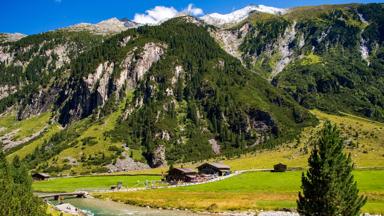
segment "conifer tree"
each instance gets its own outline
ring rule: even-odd
[[[12,213],[9,207],[9,206],[12,202],[12,193],[13,183],[11,177],[10,168],[6,160],[4,153],[0,150],[0,201],[0,215],[11,215]]]
[[[34,196],[31,188],[32,180],[24,163],[21,162],[18,157],[15,157],[12,164],[10,166],[8,163],[3,152],[0,149],[0,215],[5,215],[10,216],[14,215],[33,216],[46,216],[46,207],[41,199]]]
[[[352,174],[353,164],[350,154],[346,155],[343,151],[343,140],[337,127],[326,121],[324,128],[321,133],[321,136],[315,146],[308,160],[309,168],[306,175],[302,174],[302,187],[303,193],[299,192],[299,198],[297,202],[297,209],[300,215],[317,216],[336,216],[340,215],[347,216],[352,216],[359,215],[361,207],[366,203],[367,198],[358,195],[359,190]]]

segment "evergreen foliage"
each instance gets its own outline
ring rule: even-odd
[[[348,216],[355,216],[360,215],[360,209],[366,202],[367,198],[358,195],[359,190],[352,174],[353,165],[350,154],[346,155],[343,151],[343,140],[340,136],[339,130],[329,122],[326,122],[319,139],[308,160],[309,168],[306,175],[302,174],[302,185],[303,193],[299,192],[299,198],[297,202],[297,207],[300,215],[315,216],[335,216],[339,215]]]
[[[384,4],[367,4],[361,5],[355,4],[353,5],[330,5],[319,7],[311,7],[297,8],[283,16],[264,17],[260,15],[251,16],[247,21],[250,27],[240,48],[243,53],[243,59],[248,67],[257,71],[264,76],[268,77],[275,68],[278,62],[283,62],[281,48],[288,46],[290,62],[278,76],[274,77],[273,84],[288,93],[298,102],[305,107],[311,109],[316,108],[329,112],[337,112],[341,111],[351,113],[384,122],[384,91],[382,87],[384,83],[383,75],[384,67],[383,57],[384,49]],[[288,34],[293,34],[294,38],[288,44],[284,43]],[[361,52],[368,52],[368,57],[364,60]],[[307,61],[312,57],[316,57],[315,61]]]
[[[28,171],[25,165],[16,156],[11,165],[8,163],[3,152],[1,150],[0,153],[0,215],[15,216],[23,215],[24,216],[42,216],[46,215],[46,206],[41,199],[33,195],[31,186],[32,180]]]
[[[301,125],[311,124],[315,121],[308,113],[291,101],[284,93],[274,89],[264,80],[260,77],[251,73],[241,65],[241,62],[224,52],[204,28],[184,21],[183,18],[169,20],[160,26],[145,26],[137,29],[136,32],[129,31],[122,34],[136,36],[136,45],[141,41],[159,41],[168,45],[167,51],[164,57],[147,72],[144,79],[139,84],[133,101],[143,100],[144,106],[136,110],[113,131],[109,135],[113,138],[124,141],[132,148],[142,147],[142,151],[150,162],[153,152],[158,146],[165,145],[167,162],[197,161],[214,156],[208,140],[214,138],[219,141],[223,154],[230,156],[251,150],[250,146],[257,142],[260,136],[269,136],[273,140],[277,138],[290,139],[298,132]],[[262,133],[248,124],[249,120],[268,125],[272,129]],[[184,70],[184,76],[178,77],[176,85],[171,83],[175,68],[180,65]],[[170,139],[165,141],[158,136],[164,132],[168,133]],[[165,94],[167,89],[173,89],[174,95],[170,96]],[[124,37],[120,34],[117,38]]]
[[[12,62],[0,62],[0,86],[9,86],[15,88],[16,93],[12,93],[7,97],[0,99],[0,114],[8,108],[18,103],[27,103],[26,101],[34,99],[34,94],[40,89],[51,85],[53,80],[60,81],[65,80],[65,69],[70,66],[66,64],[59,68],[56,67],[56,63],[59,57],[54,53],[48,51],[59,46],[64,46],[68,52],[68,58],[72,60],[76,59],[80,52],[102,43],[102,36],[95,35],[88,32],[70,32],[63,30],[58,30],[25,37],[15,42],[9,42],[2,44],[2,52],[11,53],[13,59]]]

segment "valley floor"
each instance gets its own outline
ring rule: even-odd
[[[302,171],[292,171],[284,173],[258,172],[249,172],[220,181],[199,185],[183,187],[129,192],[113,192],[93,193],[96,197],[114,200],[135,205],[169,208],[188,209],[203,211],[236,211],[265,209],[269,210],[288,209],[294,209],[296,205],[295,201],[300,190],[300,179]],[[321,120],[330,120],[338,125],[344,136],[350,141],[346,152],[351,153],[357,169],[353,171],[362,195],[368,196],[368,203],[363,207],[364,212],[384,214],[384,124],[348,115],[331,115],[314,110],[313,113]],[[120,180],[125,188],[141,187],[159,181],[168,168],[164,167],[155,169],[134,171],[122,173],[106,174],[102,176],[59,178],[41,182],[35,182],[33,186],[34,190],[44,192],[86,190],[90,191],[101,190],[108,190],[111,185],[116,185]],[[305,169],[314,135],[320,128],[305,128],[298,140],[286,144],[276,149],[259,151],[254,153],[241,156],[237,158],[227,159],[218,159],[230,166],[233,171],[256,169],[270,169],[278,162],[286,163],[290,168],[295,167]],[[184,167],[194,168],[199,164],[183,164]]]
[[[296,206],[296,201],[301,182],[301,171],[293,171],[284,173],[260,172],[250,172],[220,181],[206,184],[166,189],[160,189],[131,192],[122,192],[96,193],[93,195],[99,198],[109,199],[135,205],[168,208],[188,209],[204,211],[227,211],[258,210],[263,209],[267,210],[288,209],[294,209]],[[384,177],[384,170],[378,170],[374,171],[353,171],[362,195],[368,196],[368,203],[364,206],[363,211],[373,213],[384,213],[384,183],[382,180]]]
[[[132,205],[145,206],[149,206],[159,208],[167,208],[188,209],[200,211],[222,212],[226,211],[265,210],[294,209],[296,205],[296,201],[301,182],[301,175],[302,171],[291,171],[283,173],[263,172],[248,172],[219,181],[205,184],[163,189],[152,189],[130,192],[96,192],[91,194],[98,198],[122,202]],[[33,186],[34,190],[44,192],[65,191],[86,190],[91,191],[104,189],[107,190],[113,185],[120,181],[125,188],[144,187],[146,182],[150,182],[160,180],[161,176],[150,176],[140,175],[138,176],[96,176],[92,177],[60,178],[39,182],[35,182]],[[353,173],[358,184],[361,194],[368,197],[368,203],[364,206],[363,211],[371,213],[384,214],[384,206],[384,170],[355,170]]]

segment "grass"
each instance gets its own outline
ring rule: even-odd
[[[359,117],[345,114],[341,115],[327,114],[316,110],[310,111],[317,116],[321,121],[328,120],[338,125],[342,133],[346,138],[351,140],[356,146],[347,148],[346,152],[351,153],[354,162],[357,167],[384,167],[384,124]],[[226,164],[230,165],[233,170],[240,170],[258,168],[272,168],[274,164],[281,162],[286,164],[290,167],[307,167],[307,159],[312,146],[313,138],[320,128],[319,126],[315,127],[309,127],[304,129],[301,134],[299,142],[295,141],[281,146],[276,149],[259,151],[254,153],[241,156],[237,158],[227,159],[221,160]]]
[[[109,138],[105,137],[104,133],[108,131],[113,129],[116,122],[119,116],[117,112],[110,115],[103,119],[99,122],[94,124],[89,127],[74,141],[79,143],[73,147],[66,149],[56,156],[55,161],[52,158],[49,163],[52,164],[56,164],[61,166],[66,162],[64,162],[66,158],[73,158],[80,162],[81,157],[83,154],[88,155],[96,155],[103,152],[106,156],[110,156],[113,152],[108,151],[108,148],[113,145],[117,146],[121,149],[122,143],[116,143],[112,142]],[[95,138],[96,144],[89,146],[84,146],[82,140],[90,137]],[[81,164],[78,166],[73,166],[72,170],[78,173],[88,169]]]
[[[347,148],[346,152],[351,153],[354,162],[357,168],[370,168],[377,167],[384,168],[384,124],[367,119],[351,115],[342,114],[342,115],[327,114],[316,110],[310,111],[317,116],[321,121],[328,120],[336,124],[340,127],[343,134],[347,137],[354,137],[353,142],[358,143],[359,147]],[[299,167],[306,168],[309,155],[312,146],[313,138],[322,127],[307,127],[302,131],[299,142],[295,141],[282,145],[275,149],[266,150],[262,150],[237,157],[228,159],[224,158],[216,158],[211,161],[221,161],[230,166],[232,170],[261,169],[259,168],[271,169],[275,163],[281,162],[288,165],[288,167]],[[167,171],[167,167],[153,169],[125,172],[123,173],[138,174],[148,173],[153,174],[159,174]],[[201,163],[188,163],[182,165],[185,167],[194,168]],[[362,134],[357,138],[353,135],[358,131]],[[367,132],[374,132],[373,136]]]
[[[94,170],[101,167],[101,165],[86,165],[80,161],[83,154],[85,157],[94,156],[99,156],[103,154],[107,157],[115,157],[115,151],[110,151],[108,147],[114,146],[126,152],[129,157],[132,154],[134,161],[140,161],[144,160],[140,150],[135,150],[131,149],[127,152],[123,147],[123,142],[113,142],[105,133],[114,129],[125,107],[126,101],[131,100],[133,95],[133,92],[128,92],[125,98],[119,106],[118,110],[99,120],[89,125],[90,119],[84,119],[75,123],[74,126],[82,129],[81,134],[77,139],[68,141],[68,142],[72,143],[72,146],[60,152],[59,154],[48,160],[48,166],[64,167],[70,161],[76,161],[76,163],[70,163],[71,168],[63,171],[59,174],[63,175],[72,174],[70,175],[79,174],[88,174]],[[85,144],[83,140],[92,139],[92,144]],[[21,154],[18,150],[17,154]]]
[[[7,159],[10,160],[16,156],[16,155],[20,157],[22,159],[26,157],[29,154],[33,153],[36,148],[41,146],[44,142],[49,140],[53,135],[61,130],[61,127],[57,124],[53,124],[55,125],[51,125],[48,129],[41,137],[30,142],[29,144],[22,147],[18,150],[8,155],[7,154]]]
[[[122,182],[123,187],[145,187],[145,180],[151,181],[156,180],[160,180],[162,176],[137,175],[139,176],[89,176],[81,177],[59,178],[53,179],[46,181],[39,181],[33,183],[33,190],[40,192],[71,192],[81,190],[92,190],[109,189],[111,185],[117,185],[118,182]]]
[[[60,211],[55,209],[53,206],[49,205],[48,204],[47,210],[47,214],[53,216],[71,216],[73,215],[64,212],[60,212]]]
[[[146,206],[184,208],[199,210],[219,211],[257,209],[270,209],[295,208],[296,204],[297,193],[300,189],[300,178],[301,172],[273,173],[267,172],[254,172],[245,174],[219,182],[202,185],[170,189],[163,189],[123,193],[99,193],[95,195],[101,198],[108,198],[132,204]],[[384,124],[359,117],[345,114],[337,115],[324,113],[316,110],[311,111],[322,121],[329,120],[338,125],[345,137],[352,138],[355,147],[347,147],[346,151],[352,154],[353,159],[357,167],[384,167]],[[304,128],[299,139],[283,145],[276,149],[259,151],[255,153],[229,159],[221,158],[217,159],[231,166],[232,170],[240,170],[258,168],[271,168],[278,162],[282,162],[291,167],[307,167],[307,159],[312,146],[313,139],[321,126]],[[106,189],[120,181],[126,186],[132,187],[140,177],[110,176],[104,176],[54,179],[46,182],[37,182],[32,186],[36,190],[48,192],[57,191],[69,191],[85,189]],[[368,197],[369,201],[363,208],[363,212],[378,213],[384,213],[384,170],[355,170],[354,174],[361,192]],[[160,174],[166,171],[167,167],[162,168],[125,172],[131,174]],[[108,119],[114,121],[112,114],[103,123],[107,125],[112,124]],[[197,164],[184,164],[184,167],[196,167]],[[149,177],[144,176],[141,180],[141,185]],[[161,177],[151,176],[157,181]],[[91,125],[90,130],[94,130]]]
[[[290,12],[284,15],[285,18],[290,19],[299,19],[297,20],[304,19],[308,19],[317,17],[323,14],[329,13],[337,9],[344,10],[344,12],[346,8],[354,7],[354,5],[352,4],[341,4],[339,5],[332,5],[312,6],[306,6],[293,8]]]
[[[95,196],[101,198],[106,198],[131,204],[140,205],[149,205],[155,207],[161,207],[186,208],[196,210],[227,211],[229,210],[268,209],[295,208],[295,202],[297,194],[300,189],[300,183],[301,172],[296,171],[294,172],[279,173],[263,172],[251,172],[247,173],[221,181],[207,184],[184,187],[133,192],[96,193]],[[369,202],[362,210],[366,212],[379,213],[384,213],[384,183],[382,180],[384,177],[384,171],[354,171],[355,178],[362,194],[368,196]]]
[[[323,119],[327,119],[338,125],[346,139],[350,139],[354,143],[355,147],[350,147],[346,150],[351,153],[354,161],[357,167],[384,167],[384,123],[376,122],[371,120],[348,114],[334,115],[323,113],[319,111],[315,110],[313,112],[318,118]]]
[[[3,128],[0,133],[0,136],[2,136],[13,131],[18,130],[13,139],[15,140],[19,140],[28,137],[37,132],[43,129],[48,123],[50,119],[51,115],[49,112],[47,112],[24,120],[18,121],[15,113],[10,113],[0,117],[0,128]]]
[[[304,57],[301,62],[302,65],[308,65],[321,63],[322,61],[321,57],[313,53],[311,53],[305,56]]]

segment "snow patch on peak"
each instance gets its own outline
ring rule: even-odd
[[[276,8],[263,5],[250,5],[240,9],[227,14],[214,13],[203,16],[201,19],[205,21],[206,23],[217,26],[224,26],[222,25],[237,23],[242,21],[248,17],[250,13],[255,11],[257,12],[281,15],[287,12],[287,10],[285,9]]]

